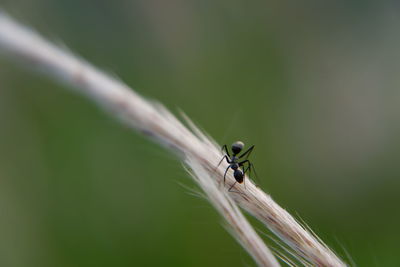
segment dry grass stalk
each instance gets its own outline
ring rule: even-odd
[[[227,221],[238,240],[261,266],[278,266],[277,261],[237,208],[235,202],[262,222],[284,242],[295,251],[296,255],[302,260],[317,266],[346,266],[332,251],[315,236],[309,232],[287,212],[272,200],[273,199],[247,179],[245,190],[241,185],[234,187],[239,193],[227,193],[222,184],[223,171],[227,166],[225,162],[215,171],[216,164],[222,156],[218,147],[212,140],[201,133],[193,124],[190,132],[183,124],[161,105],[144,99],[123,83],[99,70],[82,60],[50,43],[31,30],[16,23],[4,13],[0,13],[0,52],[14,59],[21,61],[24,65],[39,69],[46,75],[73,88],[99,103],[103,107],[126,124],[163,145],[178,155],[192,170],[193,176],[208,197],[211,202]],[[227,186],[233,183],[234,179],[231,174],[227,174]]]

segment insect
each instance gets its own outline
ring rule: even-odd
[[[255,171],[253,164],[247,159],[253,150],[255,145],[253,145],[239,156],[244,147],[244,143],[240,141],[235,141],[231,147],[232,155],[231,157],[226,144],[222,148],[226,153],[217,166],[218,167],[222,162],[225,159],[229,165],[226,169],[224,175],[224,187],[225,185],[226,175],[229,169],[233,169],[233,174],[236,181],[229,189],[230,192],[236,183],[244,183],[245,175],[247,171],[251,172],[251,170]],[[244,165],[247,163],[248,165],[246,169]],[[242,157],[246,157],[245,159],[241,161]]]

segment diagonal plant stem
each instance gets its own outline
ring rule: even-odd
[[[308,231],[287,212],[272,200],[272,198],[257,187],[248,178],[245,189],[240,184],[234,188],[238,193],[227,193],[227,189],[223,187],[222,181],[223,173],[228,164],[224,163],[217,169],[216,166],[222,155],[217,145],[200,131],[188,120],[192,130],[188,129],[174,116],[160,104],[144,99],[122,82],[97,69],[72,54],[61,49],[52,44],[33,31],[17,23],[0,11],[0,52],[20,62],[24,65],[40,70],[49,77],[63,83],[94,100],[102,107],[129,126],[159,143],[176,154],[187,164],[195,180],[204,191],[209,200],[226,220],[232,233],[260,266],[280,266],[275,258],[238,209],[237,204],[262,222],[285,243],[294,250],[295,255],[302,261],[317,266],[346,266],[320,239]],[[226,186],[230,186],[234,181],[232,174],[228,174]]]
[[[280,266],[274,256],[242,214],[236,204],[225,192],[221,190],[210,176],[210,172],[204,170],[204,162],[200,164],[199,157],[205,157],[208,149],[210,149],[211,143],[206,144],[179,122],[175,117],[159,104],[145,100],[121,82],[108,76],[82,60],[42,39],[39,35],[13,21],[10,17],[0,13],[0,51],[7,55],[11,55],[14,59],[21,60],[24,65],[37,68],[47,75],[70,86],[87,95],[105,108],[112,114],[118,117],[126,124],[155,140],[179,155],[187,164],[191,168],[193,177],[204,191],[210,201],[225,219],[229,226],[232,233],[260,266],[267,266],[276,267]]]

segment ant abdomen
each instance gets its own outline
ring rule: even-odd
[[[234,172],[234,176],[235,180],[239,183],[242,183],[244,179],[244,175],[242,171],[238,169],[237,168]]]

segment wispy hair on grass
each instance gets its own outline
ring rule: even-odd
[[[165,147],[179,157],[188,167],[192,176],[212,204],[226,221],[229,226],[230,231],[260,266],[279,266],[278,262],[239,209],[238,205],[261,221],[289,247],[293,249],[292,254],[306,265],[323,266],[345,266],[347,265],[319,239],[298,222],[285,210],[275,203],[271,197],[252,183],[250,179],[246,178],[246,189],[242,186],[235,186],[236,193],[228,193],[222,182],[223,173],[227,166],[225,162],[216,169],[216,165],[223,155],[215,142],[200,131],[187,119],[191,130],[184,126],[179,120],[160,104],[144,99],[121,81],[97,69],[85,61],[47,41],[38,34],[28,28],[17,23],[4,13],[0,11],[0,53],[34,70],[38,69],[45,75],[74,89],[95,101],[112,115],[118,118],[128,126],[149,137]],[[227,173],[227,185],[235,182],[232,174]]]

